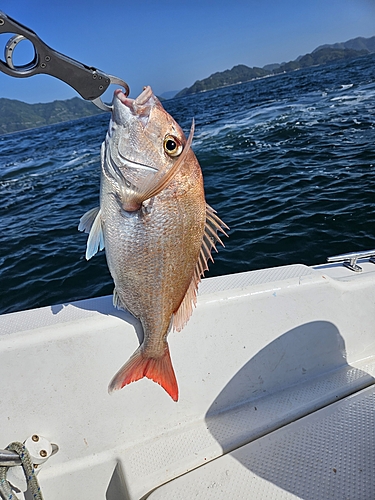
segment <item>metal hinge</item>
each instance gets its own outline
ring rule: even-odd
[[[344,266],[351,270],[355,272],[362,272],[362,268],[357,264],[357,259],[362,259],[369,258],[369,261],[375,264],[375,250],[371,250],[369,251],[365,251],[349,253],[330,257],[327,258],[327,262],[342,262]]]

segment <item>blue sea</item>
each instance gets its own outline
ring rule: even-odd
[[[349,251],[375,249],[375,53],[359,59],[306,69],[164,102],[164,106],[188,133],[193,117],[197,126],[193,146],[203,170],[207,200],[230,227],[230,236],[217,254],[208,274],[212,276],[296,263],[311,265],[324,263],[328,256]],[[88,210],[98,205],[100,174],[100,149],[109,121],[109,114],[105,114],[46,127],[0,136],[0,313],[10,312],[110,294],[113,287],[103,251],[88,262],[84,259],[87,235],[77,231],[80,217]]]

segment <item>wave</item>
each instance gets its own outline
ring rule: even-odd
[[[373,144],[375,121],[373,66],[375,56],[367,56],[356,61],[309,69],[164,102],[166,108],[187,132],[194,116],[196,125],[193,147],[202,166],[207,200],[231,228],[230,237],[216,256],[209,276],[300,262],[308,264],[324,263],[326,256],[373,247],[375,220],[375,166]],[[2,283],[7,283],[7,293],[1,296],[0,313],[112,293],[112,284],[103,252],[89,262],[84,259],[86,236],[77,231],[79,217],[98,204],[100,175],[100,149],[108,124],[108,115],[99,115],[77,121],[0,137],[1,144],[0,173],[0,271]]]

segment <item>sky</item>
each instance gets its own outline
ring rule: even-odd
[[[191,86],[196,80],[204,79],[215,72],[229,69],[238,64],[261,67],[267,64],[293,60],[323,44],[341,42],[360,36],[369,37],[375,35],[375,0],[138,0],[69,0],[55,2],[50,0],[14,0],[0,4],[0,10],[34,31],[50,47],[74,59],[125,80],[131,88],[131,97],[136,97],[145,85],[150,85],[157,95]],[[58,99],[68,99],[78,95],[74,89],[53,77],[39,75],[28,78],[13,78],[0,72],[0,97],[15,99],[30,103],[49,102]],[[23,41],[15,49],[14,58],[15,64],[26,64],[32,60],[33,50],[29,42]],[[10,36],[0,33],[0,56],[2,60],[5,46]],[[104,95],[104,100],[110,101],[114,87]]]

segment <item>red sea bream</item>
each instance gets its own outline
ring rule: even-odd
[[[108,266],[115,284],[114,305],[127,310],[141,321],[144,332],[144,341],[110,382],[109,391],[117,390],[134,381],[146,377],[161,385],[174,400],[178,401],[178,387],[170,356],[167,338],[170,329],[181,330],[188,320],[196,302],[197,287],[204,273],[216,242],[222,243],[217,233],[224,232],[226,226],[206,203],[201,168],[191,148],[194,124],[187,140],[179,125],[165,110],[150,88],[146,87],[136,100],[128,98],[120,89],[115,92],[109,129],[101,153],[101,184],[100,207],[89,211],[81,218],[79,229],[90,233],[87,244],[86,258],[90,259],[99,249],[105,248]]]

